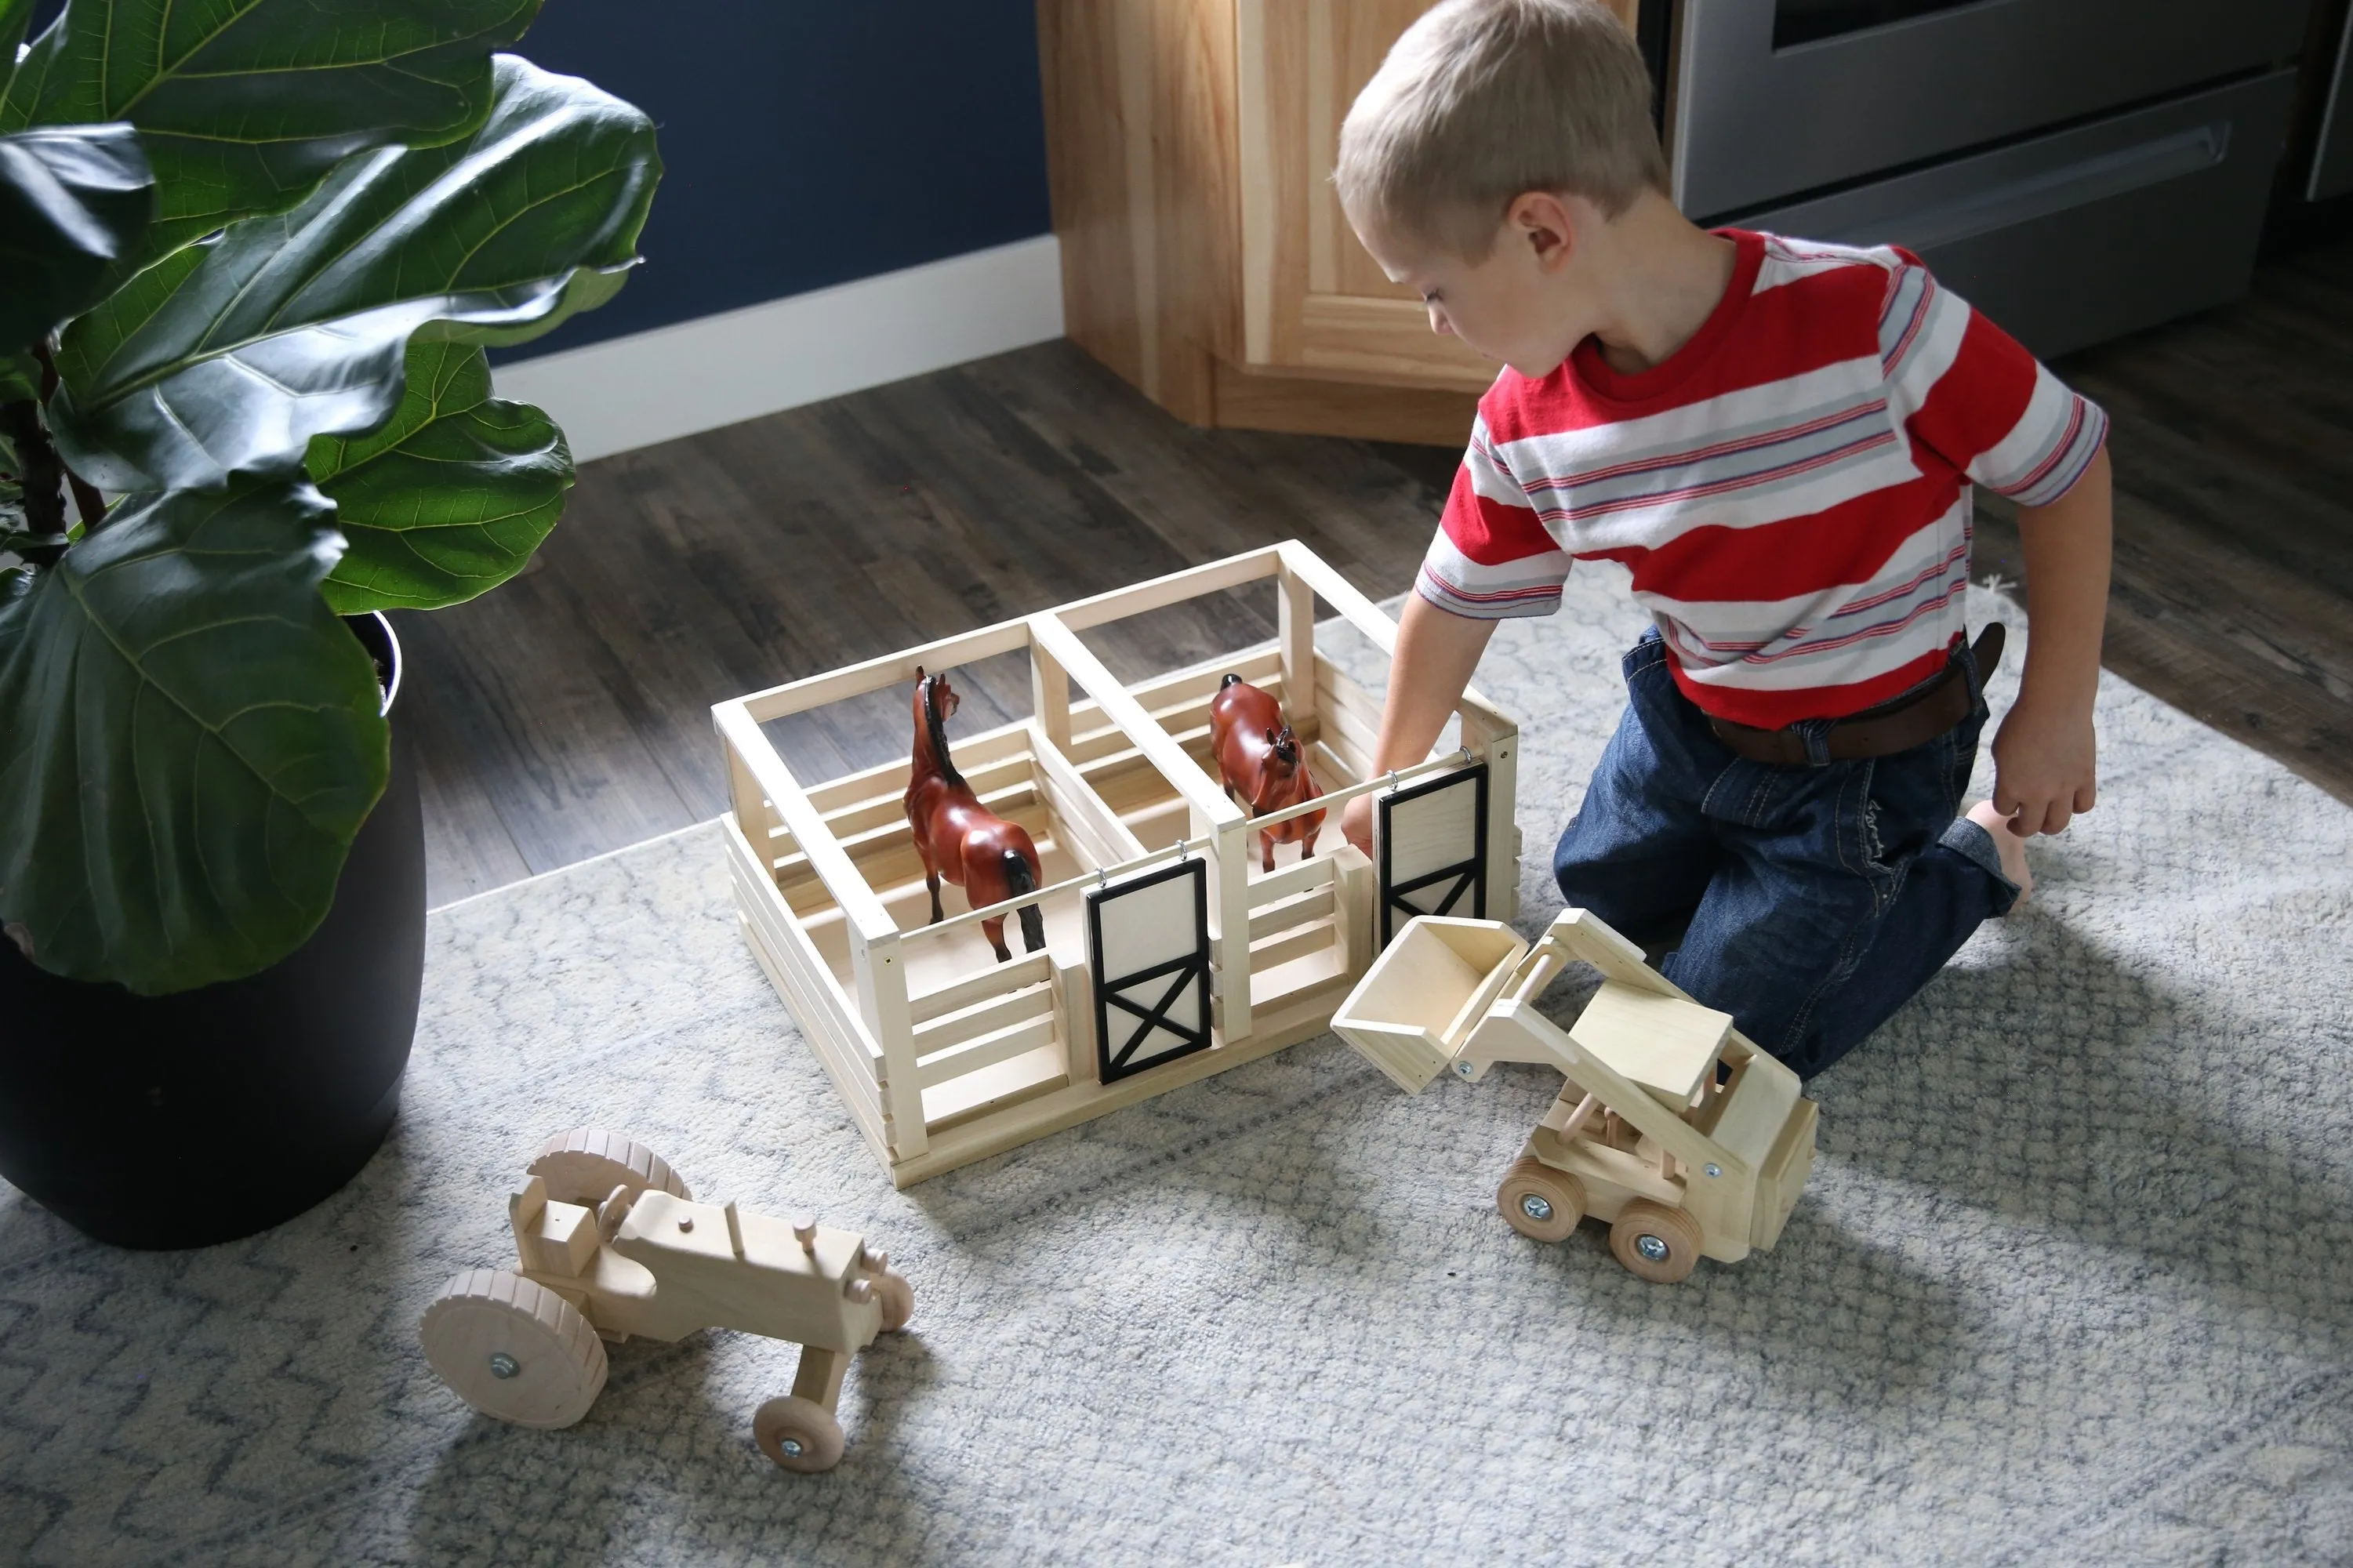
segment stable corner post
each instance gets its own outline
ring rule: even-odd
[[[1066,963],[1056,959],[1051,965],[1051,995],[1062,1024],[1069,1079],[1073,1084],[1101,1082],[1092,971],[1086,962]]]
[[[1314,639],[1314,593],[1313,587],[1285,563],[1278,574],[1278,640],[1284,682],[1283,707],[1293,730],[1303,735],[1314,734],[1318,710]]]
[[[1034,718],[1050,743],[1067,754],[1072,741],[1069,676],[1050,652],[1033,640],[1029,646],[1032,705]]]
[[[1249,879],[1253,836],[1245,819],[1215,824],[1213,854],[1215,924],[1219,1023],[1225,1043],[1229,1044],[1247,1038],[1252,1033],[1250,907]]]
[[[1519,842],[1516,823],[1516,728],[1482,703],[1466,702],[1460,710],[1461,744],[1482,757],[1489,768],[1487,805],[1485,879],[1489,900],[1488,918],[1509,921],[1518,913]]]
[[[858,1003],[863,1023],[881,1050],[880,1093],[892,1158],[902,1163],[928,1150],[928,1135],[916,1063],[906,970],[900,937],[895,931],[871,932],[853,924],[849,931]]]

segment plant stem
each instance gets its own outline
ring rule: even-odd
[[[102,491],[66,467],[63,471],[75,500],[85,531],[94,530],[103,522],[106,510]]]
[[[102,492],[75,473],[56,456],[53,444],[48,446],[45,433],[44,439],[51,461],[62,474],[72,493],[85,531],[94,529],[102,523],[106,508]],[[32,345],[32,352],[42,368],[41,403],[44,409],[56,392],[59,381],[47,340],[42,339]]]
[[[31,533],[63,534],[67,529],[61,479],[63,468],[41,420],[38,404],[28,400],[0,405],[0,425],[4,425],[16,451],[26,523]]]

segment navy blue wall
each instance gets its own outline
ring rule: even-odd
[[[613,301],[501,359],[547,353],[1041,234],[1050,230],[1033,0],[549,0],[519,51],[544,68],[583,76],[654,116],[666,171],[639,247],[646,260]]]
[[[500,359],[528,357],[1042,234],[1050,230],[1033,0],[548,0],[519,51],[543,68],[585,77],[654,116],[666,171],[639,247],[646,259],[614,301]],[[63,0],[36,0],[35,35],[62,8]]]

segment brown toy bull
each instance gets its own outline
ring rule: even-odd
[[[1300,743],[1272,696],[1229,673],[1210,706],[1212,752],[1228,797],[1240,799],[1252,816],[1262,816],[1316,797],[1320,792],[1303,759]],[[1272,871],[1277,842],[1300,842],[1303,860],[1311,857],[1325,813],[1318,809],[1261,831],[1263,869]]]

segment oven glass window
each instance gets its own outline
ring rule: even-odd
[[[1777,0],[1772,42],[1776,48],[1788,47],[1972,4],[1976,0]]]

